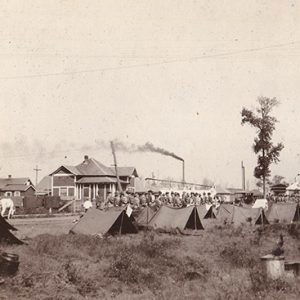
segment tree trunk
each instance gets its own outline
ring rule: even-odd
[[[266,199],[266,179],[264,174],[263,177],[263,198]]]
[[[263,173],[263,198],[266,199],[266,177],[265,173],[266,175],[266,171],[264,168]],[[264,148],[262,152],[263,156],[263,161],[264,163],[265,155],[265,151]]]

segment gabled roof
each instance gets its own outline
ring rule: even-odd
[[[272,188],[276,187],[274,188],[280,187],[278,188],[282,187],[283,187],[283,188],[288,186],[288,185],[284,183],[280,183],[278,184],[274,184],[270,187]]]
[[[80,173],[78,169],[74,166],[64,165],[65,168],[70,172],[75,175],[80,175]]]
[[[115,175],[111,168],[107,167],[95,159],[93,158],[87,158],[81,163],[75,166],[71,166],[63,165],[50,174],[51,175],[58,173],[59,171],[63,169],[75,175],[90,176],[110,176],[115,177]]]
[[[75,166],[72,166],[62,165],[50,174],[48,175],[50,176],[57,173],[62,170],[74,175],[80,175],[80,173]]]
[[[118,174],[120,177],[124,176],[129,177],[133,176],[138,177],[138,174],[135,168],[133,167],[119,167],[117,168],[118,170]],[[111,167],[110,169],[111,169],[114,174],[115,174],[115,168]]]
[[[46,191],[51,190],[51,176],[46,176],[37,184],[36,189],[38,191]]]
[[[7,185],[27,185],[25,184],[29,181],[31,185],[32,183],[29,177],[25,177],[19,178],[7,177],[9,178],[0,178],[0,189],[1,189]]]
[[[30,187],[34,189],[35,191],[35,187],[32,185],[16,184],[9,184],[5,186],[1,189],[4,191],[25,191],[29,189]]]
[[[76,166],[76,169],[79,171],[80,175],[103,176],[115,176],[114,172],[110,169],[112,168],[107,167],[95,159],[93,158],[89,158],[85,160],[80,164]]]

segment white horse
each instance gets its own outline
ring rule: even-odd
[[[4,215],[7,209],[9,209],[8,214],[8,219],[10,219],[13,215],[15,211],[15,209],[13,201],[11,198],[4,198],[0,199],[0,205],[2,209],[1,210],[1,216],[4,217]]]

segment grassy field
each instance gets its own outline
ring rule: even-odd
[[[300,258],[300,226],[282,225],[277,224],[263,228],[246,226],[237,228],[225,227],[206,230],[199,236],[184,236],[160,234],[152,232],[140,232],[139,234],[103,239],[78,235],[65,234],[72,225],[72,218],[53,222],[51,226],[45,220],[39,225],[14,224],[20,229],[19,236],[28,236],[28,245],[2,247],[2,250],[19,254],[21,263],[18,274],[13,278],[7,279],[5,285],[0,285],[0,299],[103,299],[107,298],[126,299],[284,299],[300,299],[300,280],[286,279],[273,281],[266,278],[260,263],[260,256],[268,254],[273,247],[280,233],[283,233],[285,242],[285,255],[287,260]],[[65,222],[63,228],[57,222]]]

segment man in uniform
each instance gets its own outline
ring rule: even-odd
[[[114,205],[114,197],[113,197],[111,192],[108,192],[107,198],[106,201],[106,205],[109,207],[113,207]]]

